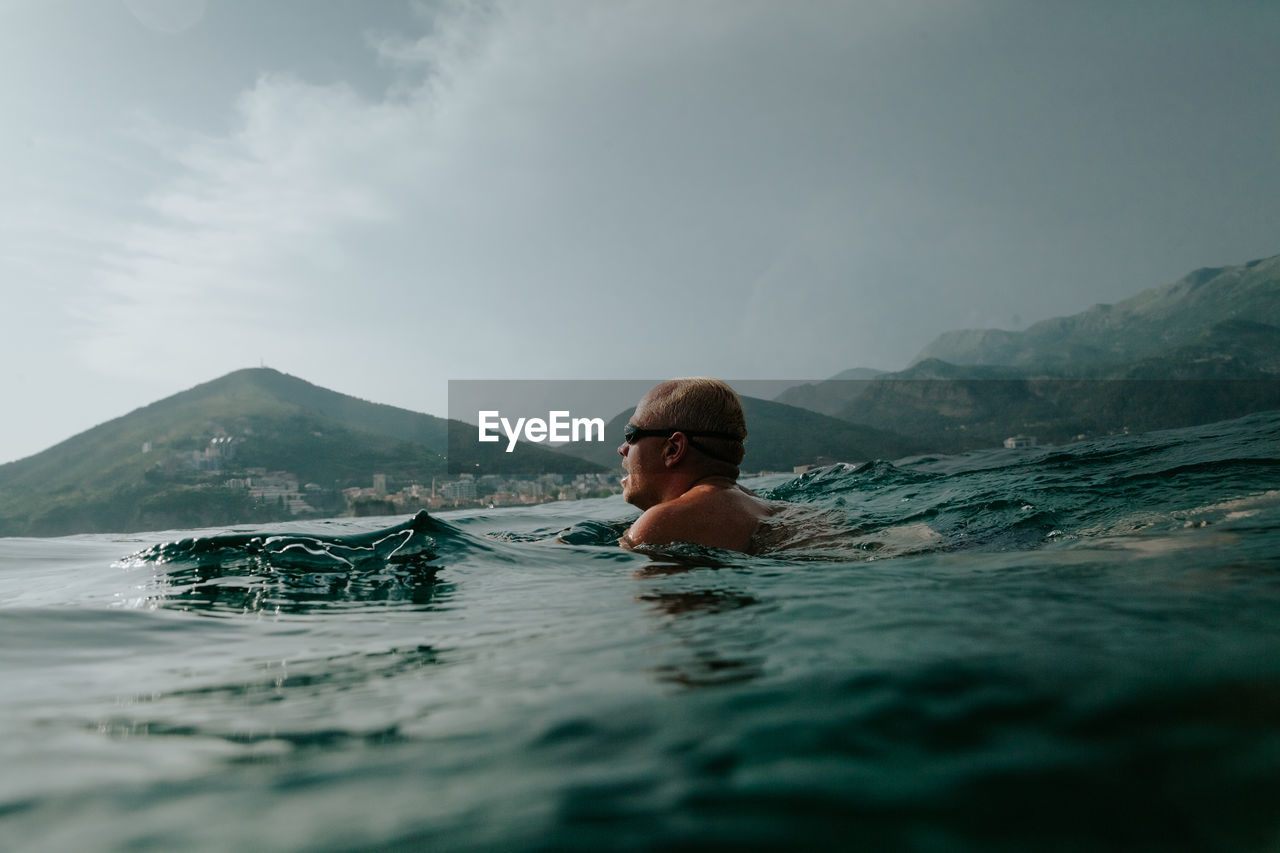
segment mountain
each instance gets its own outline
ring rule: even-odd
[[[337,515],[347,510],[342,488],[370,486],[374,473],[385,475],[389,488],[447,478],[444,452],[449,431],[474,427],[341,394],[263,367],[238,371],[172,396],[91,429],[31,457],[0,466],[0,535],[42,535],[202,526],[293,518],[304,504],[303,515]],[[597,466],[533,446],[506,455],[484,446],[458,462],[488,473],[551,472],[572,474],[600,470]],[[254,494],[245,481],[275,484]]]
[[[826,461],[860,462],[875,459],[895,459],[921,451],[923,446],[890,431],[853,424],[801,408],[750,397],[742,397],[748,431],[747,452],[741,467],[743,471],[790,471],[795,466]],[[604,444],[579,445],[580,449],[566,450],[591,461],[616,469],[621,465],[617,449],[622,442],[623,429],[635,410],[631,408],[615,416],[606,426]]]
[[[1176,348],[1200,345],[1215,328],[1231,328],[1230,324],[1242,321],[1280,328],[1280,255],[1235,266],[1198,269],[1175,283],[1150,289],[1113,305],[1100,304],[1078,314],[1041,321],[1020,332],[990,329],[949,331],[930,343],[916,358],[916,362],[932,359],[967,365],[1002,365],[1056,374],[1095,375],[1098,369],[1161,356]]]
[[[1237,266],[1198,270],[1175,283],[1146,291],[1114,305],[1099,305],[1073,316],[1039,322],[1025,331],[967,330],[946,333],[930,344],[907,370],[868,376],[865,371],[848,371],[823,382],[790,389],[778,398],[853,423],[896,432],[939,453],[993,446],[1017,434],[1032,435],[1043,442],[1063,442],[1082,436],[1183,426],[1225,419],[1280,406],[1280,255]]]
[[[170,402],[180,405],[197,399],[219,396],[231,403],[257,396],[264,396],[275,402],[297,407],[340,422],[345,426],[421,445],[440,455],[446,454],[448,420],[391,406],[367,401],[318,386],[296,377],[272,369],[260,368],[239,371],[181,393],[158,405]]]
[[[1153,430],[1225,420],[1252,412],[1280,408],[1280,382],[1275,378],[1234,379],[1227,382],[1215,375],[1218,362],[1184,366],[1179,378],[1168,378],[1176,363],[1150,360],[1136,364],[1122,379],[1069,379],[1019,376],[1014,368],[956,365],[929,359],[891,377],[864,383],[860,395],[837,414],[846,420],[878,428],[890,428],[928,447],[931,452],[948,453],[1000,445],[1005,439],[1018,435],[1032,436],[1042,443],[1064,443],[1080,437]]]
[[[1207,379],[1244,380],[1280,379],[1280,327],[1245,319],[1233,319],[1218,322],[1198,334],[1187,342],[1127,364],[1115,366],[1108,374],[1117,378]],[[1280,301],[1280,287],[1276,297]]]
[[[856,367],[844,371],[822,382],[798,385],[788,389],[775,398],[776,402],[806,409],[828,415],[835,416],[858,396],[866,386],[866,382],[884,375],[886,371],[869,368]]]

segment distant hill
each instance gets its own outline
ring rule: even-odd
[[[414,483],[430,484],[433,476],[444,476],[447,433],[465,425],[344,395],[268,368],[238,371],[180,393],[93,428],[31,457],[0,466],[0,535],[45,535],[219,525],[294,517],[301,499],[311,515],[337,515],[347,508],[340,490],[350,486],[369,487],[375,473],[384,474],[391,489]],[[487,446],[464,461],[487,473],[512,473],[531,470],[572,474],[600,470],[596,466],[531,446],[509,455],[493,454]],[[254,471],[287,472],[299,496],[256,497],[237,481],[252,480]]]
[[[1149,290],[1114,305],[1099,305],[1079,314],[1040,322],[1021,332],[966,330],[942,334],[907,370],[870,376],[852,370],[821,383],[790,389],[779,398],[850,422],[895,431],[939,453],[993,446],[1017,434],[1033,435],[1042,442],[1063,442],[1079,436],[1157,429],[1210,422],[1280,406],[1280,255],[1238,266],[1199,270],[1173,284]]]
[[[1002,365],[1059,375],[1096,375],[1099,368],[1121,366],[1138,360],[1164,356],[1174,349],[1201,345],[1215,328],[1228,329],[1240,321],[1280,328],[1280,255],[1235,266],[1199,269],[1175,283],[1151,289],[1112,305],[1100,304],[1078,314],[1041,321],[1018,333],[996,329],[946,332],[922,350],[915,362],[933,359],[964,365]],[[1276,356],[1273,349],[1265,362],[1274,365]]]
[[[1252,412],[1280,408],[1280,378],[1222,380],[1213,375],[1215,362],[1205,363],[1206,371],[1185,370],[1179,378],[1166,378],[1172,366],[1154,361],[1142,361],[1121,379],[1067,379],[1018,376],[1013,368],[960,366],[930,359],[889,378],[865,383],[860,395],[838,414],[847,420],[875,427],[891,427],[936,452],[947,453],[1000,445],[1007,437],[1033,436],[1041,443],[1064,443],[1083,436],[1145,431],[1225,420]]]
[[[750,435],[744,471],[775,470],[826,460],[853,461],[990,446],[1021,432],[1051,443],[1086,435],[1190,425],[1280,407],[1280,255],[1236,266],[1198,270],[1179,281],[1116,303],[1035,324],[1024,331],[968,330],[942,334],[906,371],[884,374],[859,367],[820,383],[790,388],[775,402],[744,397]],[[353,398],[267,368],[237,371],[114,419],[26,459],[0,465],[0,536],[185,528],[344,513],[347,487],[369,487],[376,472],[391,490],[449,476],[444,457],[453,435],[457,451],[447,467],[480,475],[573,474],[618,469],[616,450],[629,411],[608,424],[605,444],[583,444],[575,456],[523,442],[509,455],[501,445],[472,442],[474,426]]]
[[[750,397],[742,397],[748,430],[747,453],[741,467],[744,472],[789,471],[795,466],[823,461],[861,462],[876,459],[894,459],[921,451],[922,445],[890,431],[853,424],[804,409]],[[606,426],[604,444],[581,444],[578,449],[568,450],[583,458],[617,469],[621,461],[616,449],[622,442],[623,428],[635,411],[631,408],[615,416]]]
[[[268,368],[237,371],[174,396],[163,403],[181,404],[198,399],[217,396],[234,405],[237,400],[263,396],[276,403],[291,405],[337,421],[349,428],[365,430],[372,433],[421,445],[440,455],[446,454],[448,420],[388,405],[368,401],[318,386],[296,377]]]
[[[846,370],[822,382],[799,385],[788,389],[775,398],[776,402],[798,407],[825,414],[835,416],[849,403],[856,398],[866,386],[866,382],[884,375],[886,371],[858,367]]]
[[[1143,358],[1098,372],[1115,378],[1256,380],[1261,379],[1280,379],[1280,327],[1244,319],[1233,319],[1218,322],[1178,345],[1152,353]],[[1280,286],[1275,297],[1280,302]]]

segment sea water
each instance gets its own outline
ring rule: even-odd
[[[390,519],[344,519],[256,528],[0,540],[0,847],[7,850],[766,849],[792,846],[924,850],[1280,850],[1280,412],[1206,426],[1048,447],[834,466],[802,475],[759,478],[751,486],[821,524],[818,532],[756,557],[691,548],[635,554],[613,544],[635,512],[618,498]]]

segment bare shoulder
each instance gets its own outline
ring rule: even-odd
[[[632,544],[666,545],[676,542],[687,542],[738,551],[747,551],[758,523],[770,513],[764,503],[735,490],[717,490],[692,493],[647,509],[628,531],[626,538]]]
[[[627,533],[627,538],[634,544],[664,545],[679,541],[695,541],[688,536],[697,533],[697,527],[686,508],[676,506],[674,501],[652,507],[644,512],[632,525]]]

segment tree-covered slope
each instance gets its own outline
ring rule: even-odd
[[[282,501],[254,497],[243,482],[279,472],[305,492],[306,502],[318,513],[339,514],[346,508],[340,490],[351,486],[369,487],[376,472],[392,486],[425,483],[446,475],[445,449],[449,430],[461,427],[443,419],[359,400],[269,369],[241,370],[164,399],[86,431],[33,456],[0,466],[0,535],[46,535],[267,521],[287,516]],[[531,469],[568,473],[599,469],[594,465],[532,447],[488,465],[490,473]]]
[[[1027,370],[1080,375],[1099,368],[1158,356],[1176,348],[1194,345],[1219,324],[1242,321],[1280,327],[1280,255],[1235,266],[1200,269],[1171,284],[1150,289],[1115,304],[1100,304],[1075,315],[1044,320],[1020,332],[990,329],[949,331],[936,339],[918,355],[916,361],[936,359],[956,364],[1016,366]]]
[[[1062,442],[1084,435],[1178,427],[1236,417],[1251,412],[1280,407],[1280,256],[1236,266],[1199,270],[1173,284],[1150,290],[1113,305],[1099,305],[1077,315],[1040,322],[1023,332],[964,330],[941,335],[906,371],[845,380],[849,373],[787,392],[787,400],[848,421],[900,433],[938,453],[992,446],[1018,433],[1036,436],[1041,442]]]

